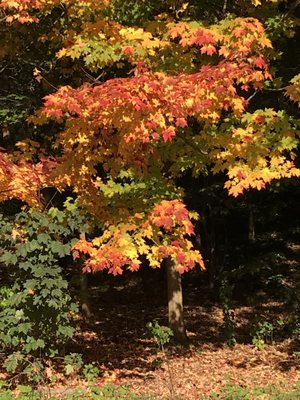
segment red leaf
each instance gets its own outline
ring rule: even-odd
[[[265,58],[261,56],[259,57],[254,61],[254,65],[258,67],[258,68],[265,69],[266,69],[268,65]]]
[[[185,127],[188,125],[186,119],[184,118],[177,118],[176,121],[176,126],[184,128]]]
[[[261,115],[257,115],[254,120],[255,123],[261,125],[265,122],[265,117]]]
[[[169,127],[163,131],[163,138],[165,142],[170,141],[171,141],[173,137],[174,137],[176,133],[174,127]]]
[[[244,171],[240,170],[239,170],[237,174],[237,177],[240,179],[245,179],[247,176]]]
[[[204,46],[201,48],[201,54],[206,54],[211,56],[212,55],[215,53],[216,53],[216,49],[213,45],[209,44]]]
[[[126,55],[132,55],[134,52],[134,50],[132,46],[125,46],[127,47],[123,47],[122,50],[123,54]]]

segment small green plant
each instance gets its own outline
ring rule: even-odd
[[[252,342],[255,346],[256,348],[260,350],[264,348],[265,344],[273,344],[274,342],[273,337],[274,329],[274,325],[271,323],[267,321],[259,321],[256,326],[253,333],[252,338]]]
[[[232,383],[229,383],[223,387],[220,393],[216,393],[214,392],[210,395],[209,399],[212,400],[249,400],[251,399],[251,394],[248,388],[231,384]],[[205,399],[204,397],[203,400]]]
[[[85,379],[89,382],[95,382],[100,372],[99,368],[96,367],[94,363],[88,363],[90,364],[85,364],[83,368],[82,373]]]
[[[130,391],[127,387],[123,386],[118,386],[111,384],[109,384],[104,386],[92,388],[91,391],[94,395],[96,395],[95,399],[104,399],[102,400],[111,399],[131,399],[130,395]]]
[[[83,362],[81,354],[75,353],[70,353],[64,357],[64,370],[66,375],[69,375],[78,374],[84,363]]]
[[[170,339],[173,335],[173,331],[169,327],[158,325],[160,324],[156,321],[153,322],[148,322],[146,326],[148,330],[149,335],[153,338],[154,338],[158,346],[162,351],[167,364],[169,378],[169,382],[170,398],[172,400],[175,398],[175,392],[174,388],[173,377],[169,361],[167,354],[165,350],[165,346],[168,342],[169,344]]]
[[[7,387],[4,391],[0,389],[0,400],[41,400],[40,393],[39,393],[33,390],[33,388],[29,386],[22,385],[18,385],[13,391],[8,388]]]
[[[15,351],[6,358],[3,364],[3,366],[7,371],[12,373],[18,370],[22,370],[21,375],[27,378],[28,381],[35,383],[39,383],[45,380],[44,368],[43,364],[40,359],[33,357],[28,354],[24,354],[20,352]]]
[[[153,321],[155,322],[148,322],[146,326],[150,334],[150,336],[154,338],[160,348],[164,351],[164,345],[168,343],[169,343],[170,339],[173,335],[173,331],[168,327],[159,325],[157,321]]]
[[[221,283],[220,292],[220,300],[222,308],[223,314],[223,325],[222,329],[226,342],[229,346],[234,346],[236,343],[236,334],[235,329],[234,312],[233,308],[232,299],[233,285],[229,283],[228,277],[224,277]]]
[[[95,363],[84,364],[82,357],[82,355],[77,353],[70,353],[64,357],[64,371],[66,375],[78,375],[82,372],[82,375],[87,381],[91,383],[95,382],[100,373],[99,369],[95,366]]]

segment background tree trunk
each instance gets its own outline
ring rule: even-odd
[[[249,206],[249,226],[248,237],[250,241],[255,241],[255,218],[253,206],[251,203]]]
[[[89,294],[87,280],[87,276],[80,271],[81,275],[80,276],[80,297],[81,309],[83,316],[85,320],[89,321],[92,319],[93,315],[90,309]]]
[[[93,316],[93,315],[90,309],[89,294],[87,278],[86,274],[82,272],[82,265],[84,261],[83,256],[82,256],[80,261],[79,262],[80,285],[79,291],[80,297],[80,302],[82,314],[85,320],[90,321],[90,320]],[[86,238],[85,233],[80,233],[80,239],[83,240]]]
[[[176,269],[176,264],[170,259],[166,260],[167,272],[168,299],[168,308],[169,326],[172,330],[174,334],[174,339],[178,342],[184,344],[188,344],[188,339],[186,333],[184,322],[183,305],[183,297],[182,290],[181,275]]]

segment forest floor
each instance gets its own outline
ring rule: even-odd
[[[121,277],[109,285],[91,285],[93,319],[89,322],[79,320],[75,338],[65,352],[69,352],[83,354],[84,363],[93,363],[101,372],[94,385],[99,386],[110,384],[129,387],[134,393],[151,395],[156,399],[169,398],[171,384],[177,396],[182,399],[195,400],[216,391],[228,384],[233,384],[250,388],[275,384],[291,386],[300,380],[300,357],[299,346],[282,327],[281,322],[288,316],[283,303],[263,291],[255,293],[255,302],[237,302],[230,313],[235,325],[236,346],[228,346],[224,337],[224,322],[222,309],[214,302],[208,300],[205,291],[198,287],[185,285],[186,298],[185,313],[186,326],[190,344],[188,348],[171,343],[167,345],[165,355],[158,347],[154,340],[147,337],[146,323],[157,320],[160,325],[167,325],[167,309],[164,298],[159,299],[159,292],[154,295],[152,301],[141,294],[141,282],[132,278],[124,284]],[[58,378],[52,386],[53,393],[63,393],[84,383],[75,376],[65,379],[60,365],[54,366],[52,373]],[[297,259],[289,261],[291,270],[298,270],[299,263]],[[255,335],[263,340],[255,345],[251,341]],[[257,321],[261,323],[258,329]],[[5,374],[1,372],[3,380]]]
[[[95,384],[99,386],[110,384],[129,387],[134,393],[151,395],[156,399],[169,398],[171,385],[178,398],[193,400],[219,390],[226,385],[231,384],[251,388],[273,384],[291,386],[300,380],[300,363],[299,350],[294,341],[282,332],[280,322],[285,320],[287,316],[282,302],[272,300],[263,292],[255,294],[255,306],[236,305],[232,312],[237,342],[236,346],[228,346],[224,337],[223,326],[224,322],[222,309],[215,303],[204,300],[205,294],[194,288],[187,288],[185,312],[186,325],[190,346],[186,347],[171,344],[166,346],[166,355],[160,350],[154,340],[147,337],[146,322],[157,320],[160,325],[167,325],[167,308],[156,301],[151,306],[149,299],[144,302],[139,289],[140,283],[133,281],[128,285],[116,284],[105,293],[98,294],[98,300],[93,302],[94,317],[90,323],[80,321],[74,342],[68,351],[84,354],[85,363],[94,363],[100,369],[100,375]],[[250,338],[256,334],[264,343],[260,342],[255,346]],[[262,325],[258,329],[258,320]],[[81,383],[75,380],[74,385]],[[199,299],[203,302],[200,306]]]
[[[252,388],[256,386],[283,383],[291,385],[300,380],[300,360],[291,340],[287,339],[278,341],[272,336],[272,343],[266,344],[260,349],[249,343],[238,343],[233,348],[225,344],[221,336],[223,320],[222,310],[215,306],[186,306],[185,311],[190,347],[168,346],[166,351],[168,362],[155,343],[145,337],[145,326],[148,321],[156,319],[163,322],[166,320],[166,308],[147,309],[138,304],[131,307],[127,305],[110,306],[106,313],[105,306],[100,312],[107,317],[96,325],[87,326],[77,333],[77,351],[84,350],[86,362],[96,362],[102,376],[97,381],[98,385],[109,383],[129,386],[134,392],[150,394],[159,399],[168,397],[171,381],[173,382],[174,392],[183,399],[199,399],[199,395],[207,394],[220,390],[222,386],[231,383]],[[241,307],[235,310],[235,318],[239,339],[248,330],[249,315],[253,315],[253,307]],[[278,318],[281,312],[281,304],[275,302],[261,305],[260,315],[265,315],[269,321],[271,316]]]
[[[129,387],[134,393],[151,395],[156,399],[169,399],[171,380],[175,394],[182,399],[195,400],[214,391],[219,391],[225,384],[233,384],[249,388],[274,384],[291,386],[300,380],[300,359],[291,339],[276,339],[276,333],[260,350],[247,340],[243,341],[243,337],[249,336],[249,331],[254,312],[253,307],[239,307],[234,310],[238,343],[232,347],[225,344],[222,334],[223,315],[221,309],[216,306],[186,305],[185,310],[186,323],[190,344],[188,348],[172,344],[166,346],[167,359],[154,341],[146,337],[146,325],[148,321],[158,320],[161,325],[166,325],[167,318],[166,307],[151,307],[138,303],[134,304],[103,304],[95,314],[92,322],[79,324],[74,342],[67,351],[83,354],[85,363],[94,363],[100,369],[100,375],[94,385],[100,386],[110,384]],[[52,394],[62,394],[82,385],[82,381],[75,377],[65,378],[57,367],[52,371],[58,379],[52,386]],[[262,303],[259,310],[260,317],[265,316],[266,320],[278,320],[282,314],[282,304],[277,302]],[[2,374],[2,380],[6,376]]]
[[[241,301],[233,302],[231,313],[236,341],[236,346],[228,346],[224,334],[224,321],[222,309],[218,303],[211,301],[206,286],[196,285],[194,280],[185,283],[185,314],[186,326],[190,344],[188,348],[171,344],[166,347],[166,357],[153,340],[147,338],[146,322],[157,320],[160,325],[167,325],[167,313],[166,300],[159,294],[164,292],[159,287],[157,292],[145,299],[141,290],[141,282],[133,280],[123,286],[121,277],[120,283],[116,282],[106,293],[100,293],[94,307],[94,322],[84,325],[77,331],[75,352],[84,352],[86,362],[95,362],[102,373],[97,384],[113,383],[119,385],[127,385],[137,393],[147,393],[158,399],[168,398],[171,382],[175,393],[181,398],[195,400],[214,391],[219,391],[224,385],[233,384],[250,388],[272,384],[282,384],[288,387],[300,380],[300,346],[285,329],[285,323],[291,316],[291,310],[286,311],[286,303],[280,300],[280,289],[273,291],[273,295],[263,290],[255,290],[252,295],[250,281],[245,280],[247,296]],[[283,286],[288,289],[299,280],[299,268],[300,246],[293,243],[284,254],[266,254],[262,257],[258,256],[259,260],[273,269],[273,273],[284,271]],[[243,285],[239,289],[239,298],[243,297]],[[256,345],[253,344],[252,338],[256,338]],[[296,305],[300,301],[296,297]]]

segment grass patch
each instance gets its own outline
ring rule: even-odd
[[[86,388],[77,388],[59,391],[54,394],[49,390],[35,390],[29,386],[18,385],[15,389],[11,389],[2,381],[0,381],[0,400],[91,400],[158,400],[158,398],[150,395],[140,395],[133,393],[130,389],[125,386],[107,385],[99,387],[93,386]],[[262,387],[249,388],[229,383],[222,388],[220,392],[213,392],[209,395],[199,395],[199,400],[253,400],[257,399],[264,400],[300,400],[300,380],[295,385],[276,385],[272,384]],[[175,397],[174,400],[188,400],[188,397]]]
[[[209,396],[200,397],[201,400],[252,400],[256,399],[267,400],[300,400],[300,380],[296,384],[287,386],[288,385],[275,385],[271,384],[263,387],[256,387],[252,389],[242,386],[232,384],[228,384],[223,387],[219,393],[212,392]]]
[[[56,390],[54,395],[54,390],[35,390],[29,386],[18,385],[13,391],[2,382],[0,382],[0,400],[77,400],[152,400],[151,396],[144,395],[137,395],[125,386],[107,385],[99,387],[94,386],[87,388],[80,388]]]

